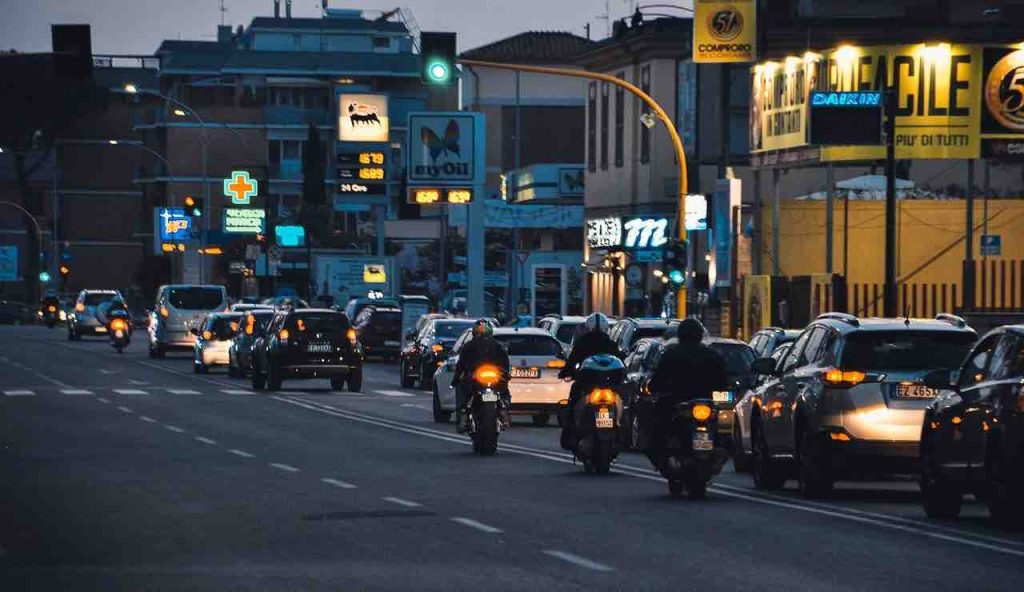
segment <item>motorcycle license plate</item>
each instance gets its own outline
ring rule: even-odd
[[[601,429],[614,428],[614,422],[609,410],[605,409],[599,410],[595,420],[595,427]]]
[[[706,432],[697,432],[693,435],[692,444],[693,450],[705,451],[713,449],[714,444],[713,439],[711,434]]]
[[[498,395],[494,393],[485,393],[481,395],[481,400],[484,402],[497,402],[498,398]]]

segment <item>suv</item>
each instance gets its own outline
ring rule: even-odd
[[[474,321],[466,319],[443,318],[428,320],[412,341],[401,353],[399,364],[400,383],[403,388],[412,387],[418,380],[421,389],[432,390],[434,373],[439,365],[446,359],[457,339],[466,331],[472,328]]]
[[[402,339],[402,314],[399,308],[380,305],[373,305],[362,309],[354,320],[354,324],[359,341],[362,345],[366,355],[379,355],[386,359],[397,359],[401,351]]]
[[[149,356],[155,358],[162,358],[169,349],[194,350],[196,337],[191,330],[200,326],[208,314],[214,312],[228,311],[229,303],[226,287],[219,285],[166,285],[159,288],[149,327]]]
[[[800,336],[802,330],[796,329],[784,329],[777,327],[767,327],[757,332],[749,342],[750,347],[754,350],[756,357],[769,357],[780,345],[793,342]]]
[[[777,374],[778,379],[766,382],[751,411],[752,468],[755,486],[760,489],[780,488],[788,477],[797,477],[801,494],[808,498],[829,495],[836,478],[866,474],[894,474],[914,472],[918,469],[919,443],[925,409],[941,391],[923,384],[924,376],[933,370],[952,367],[962,359],[978,336],[961,318],[940,314],[935,320],[866,318],[837,313],[819,315],[799,336],[776,373],[774,359],[759,358],[754,366],[761,372]]]
[[[349,392],[357,392],[361,389],[362,381],[363,352],[346,314],[328,309],[295,309],[279,311],[270,322],[265,333],[257,339],[252,348],[252,386],[255,391],[261,389],[280,390],[284,378],[329,378],[332,390],[340,390],[347,384]]]
[[[952,379],[949,371],[936,371],[925,381],[939,388],[952,388],[951,392],[936,399],[927,409],[921,435],[922,474],[921,479],[922,500],[926,514],[934,518],[952,518],[959,515],[964,493],[971,493],[987,502],[992,518],[1002,527],[1024,527],[1024,515],[1020,503],[1024,496],[1024,390],[1024,324],[997,328],[986,335],[974,348]]]
[[[569,353],[575,332],[578,326],[585,322],[585,317],[579,316],[570,316],[550,315],[544,317],[537,323],[537,327],[548,332],[558,340],[567,354]]]
[[[80,340],[83,335],[92,335],[105,334],[107,330],[107,320],[105,316],[106,305],[117,297],[123,299],[120,293],[115,290],[83,290],[79,293],[72,311],[66,317],[68,336],[68,340]]]
[[[680,321],[676,319],[650,318],[637,319],[633,318],[626,318],[618,321],[609,331],[609,335],[618,345],[624,357],[629,354],[633,346],[639,339],[648,338],[664,338],[667,332],[678,325]]]

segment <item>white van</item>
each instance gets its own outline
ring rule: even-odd
[[[208,314],[214,312],[228,312],[230,305],[226,288],[220,285],[196,285],[184,284],[160,286],[149,325],[149,357],[162,358],[168,350],[193,350],[196,337],[190,330],[194,327],[200,327]]]

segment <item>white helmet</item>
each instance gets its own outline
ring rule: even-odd
[[[587,332],[596,332],[607,333],[610,325],[608,318],[603,313],[595,312],[590,315],[585,319],[584,324]]]

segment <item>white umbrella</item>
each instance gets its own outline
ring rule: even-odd
[[[838,182],[835,187],[838,189],[860,191],[883,192],[886,190],[886,177],[883,175],[865,175]],[[898,178],[894,181],[896,189],[901,190],[912,189],[915,185],[912,181]]]

